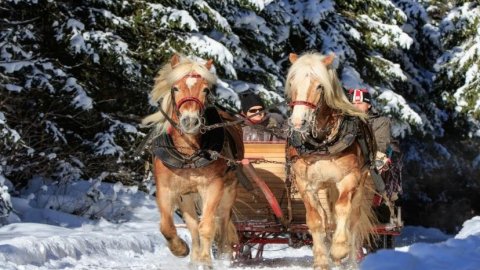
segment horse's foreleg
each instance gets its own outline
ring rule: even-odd
[[[320,215],[319,214],[317,209],[311,204],[309,199],[305,199],[304,202],[306,209],[306,217],[307,225],[311,233],[313,242],[313,249],[312,247],[314,258],[314,270],[325,270],[329,269],[328,258],[328,253],[326,243],[326,233],[325,226]]]
[[[218,250],[221,257],[225,259],[231,259],[233,254],[232,253],[232,248],[234,244],[238,244],[239,240],[235,226],[232,221],[231,216],[232,212],[232,208],[236,198],[237,183],[235,181],[226,186],[225,186],[222,197],[221,201],[217,209],[218,224],[216,233],[215,240],[218,246]]]
[[[193,193],[182,196],[181,202],[179,205],[183,215],[183,218],[191,234],[192,244],[191,261],[198,261],[200,254],[200,240],[198,230],[198,217],[196,209],[196,205],[195,200],[198,195],[199,194]]]
[[[218,178],[212,180],[209,184],[201,188],[199,188],[199,192],[202,198],[203,204],[202,213],[202,217],[199,225],[200,247],[200,254],[199,263],[207,265],[212,265],[211,256],[211,248],[214,236],[216,231],[215,220],[215,214],[220,201],[222,197],[223,187],[223,178]]]
[[[349,222],[351,218],[352,208],[352,197],[358,184],[359,177],[360,177],[358,173],[351,173],[345,177],[339,182],[337,184],[337,188],[339,192],[339,196],[335,204],[336,225],[336,229],[333,236],[333,240],[331,250],[331,256],[337,264],[344,258],[350,254],[353,247],[348,232],[350,226]]]
[[[168,243],[168,246],[173,255],[180,257],[186,257],[189,253],[189,249],[187,244],[178,235],[173,219],[173,215],[175,199],[175,195],[173,188],[170,184],[171,173],[165,169],[161,161],[155,158],[153,163],[154,167],[154,173],[156,185],[156,200],[160,215],[160,231],[164,236]]]
[[[326,230],[324,222],[327,219],[321,217],[319,211],[321,207],[319,199],[314,197],[316,192],[307,189],[306,182],[296,178],[296,184],[299,191],[302,196],[306,210],[306,219],[307,225],[312,236],[313,244],[312,248],[314,259],[314,270],[329,270],[328,257],[328,252],[326,244]]]
[[[187,243],[178,236],[176,228],[174,224],[173,217],[174,203],[175,199],[169,187],[162,185],[159,180],[160,174],[156,172],[156,199],[159,211],[161,216],[160,225],[160,230],[163,235],[168,242],[168,246],[171,252],[176,256],[181,257],[186,257],[189,253],[189,249]]]

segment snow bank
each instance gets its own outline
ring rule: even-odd
[[[478,216],[467,221],[463,224],[463,228],[455,237],[442,242],[433,244],[425,243],[417,243],[410,246],[396,248],[396,250],[381,250],[375,254],[366,257],[361,265],[360,269],[377,270],[402,270],[406,269],[411,270],[436,270],[441,269],[464,270],[475,270],[480,269],[480,217]]]

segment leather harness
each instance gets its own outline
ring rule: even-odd
[[[210,151],[214,151],[218,153],[221,153],[225,146],[230,147],[232,140],[228,139],[229,134],[225,131],[225,128],[217,128],[207,131],[201,135],[201,148],[191,155],[185,155],[178,151],[173,143],[171,136],[167,133],[162,133],[155,141],[153,145],[154,149],[153,150],[154,155],[163,162],[163,164],[171,168],[179,169],[192,168],[201,168],[209,165],[216,160],[210,155]],[[210,125],[223,122],[223,121],[216,109],[212,107],[207,107],[204,112],[203,118],[204,117],[207,125]]]
[[[296,153],[291,153],[291,158],[294,159],[306,155],[316,155],[327,156],[339,154],[353,144],[356,139],[358,142],[365,161],[365,166],[368,166],[377,191],[382,192],[385,188],[384,181],[374,167],[373,162],[375,158],[376,148],[376,144],[374,136],[370,126],[366,123],[362,122],[359,118],[350,116],[344,116],[341,120],[340,127],[335,135],[330,140],[321,141],[313,137],[311,132],[306,135],[303,135],[299,132],[293,132],[290,140],[288,140],[289,146],[293,147]]]
[[[293,131],[290,143],[297,151],[299,155],[335,155],[340,153],[352,145],[355,139],[362,140],[366,140],[365,145],[368,148],[362,149],[363,154],[371,152],[369,148],[376,144],[372,143],[373,138],[367,124],[364,124],[361,120],[356,117],[348,116],[344,116],[337,121],[341,121],[338,131],[331,139],[319,141],[317,138],[314,138],[311,132],[303,136],[300,132]],[[373,160],[373,158],[367,157],[366,160]]]

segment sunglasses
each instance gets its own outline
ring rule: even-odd
[[[251,113],[257,113],[262,112],[265,110],[262,108],[260,109],[249,109],[248,112]]]

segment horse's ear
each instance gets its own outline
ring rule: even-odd
[[[171,59],[170,62],[172,68],[179,64],[180,62],[180,58],[178,54],[174,54]]]
[[[298,59],[298,55],[294,53],[290,53],[289,55],[289,59],[292,64]]]
[[[212,68],[213,64],[213,60],[211,58],[210,61],[209,59],[205,65],[208,70],[210,70]]]
[[[331,65],[332,64],[333,64],[335,58],[335,54],[333,53],[330,54],[324,58],[323,59],[322,61],[327,67]]]

